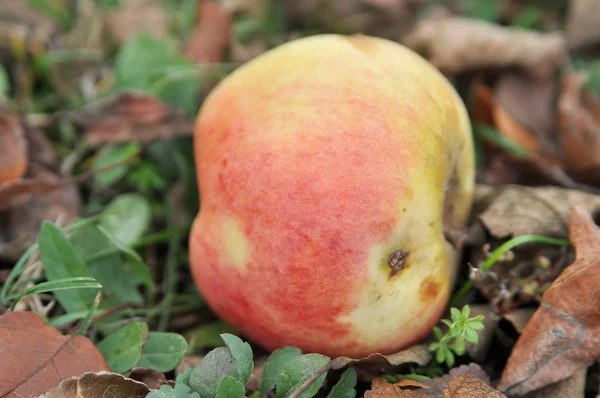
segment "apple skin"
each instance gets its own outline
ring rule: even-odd
[[[470,123],[462,101],[444,76],[419,55],[394,42],[366,36],[343,36],[328,34],[294,40],[265,53],[232,73],[211,92],[200,110],[195,131],[195,151],[201,206],[190,236],[190,263],[195,282],[213,310],[250,340],[270,350],[289,345],[330,356],[363,357],[374,352],[391,353],[409,346],[425,337],[440,318],[448,301],[458,258],[444,237],[443,228],[462,228],[470,213],[474,184],[474,155]],[[401,270],[394,273],[387,259],[395,253],[408,253]]]

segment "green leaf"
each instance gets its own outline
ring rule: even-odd
[[[155,95],[168,104],[182,109],[191,114],[196,113],[198,105],[196,98],[199,86],[201,73],[201,66],[195,65],[184,57],[179,51],[174,41],[160,40],[142,31],[123,46],[117,57],[115,70],[116,78],[115,90],[138,90]]]
[[[216,398],[245,398],[245,388],[243,384],[238,380],[231,376],[225,376],[220,380],[217,391]]]
[[[476,330],[467,328],[469,329],[466,329],[466,334],[465,339],[469,342],[475,344],[477,344],[479,341],[479,337],[476,331]]]
[[[92,277],[82,258],[80,257],[71,243],[66,237],[62,230],[52,223],[48,221],[44,221],[41,227],[39,237],[40,256],[44,266],[44,272],[49,282],[74,277]],[[56,299],[67,312],[74,312],[87,309],[92,303],[96,295],[95,291],[88,289],[78,289],[76,290],[63,290],[55,292]]]
[[[142,304],[143,298],[138,289],[139,280],[131,273],[125,265],[123,258],[116,250],[115,246],[106,235],[102,233],[98,227],[92,225],[80,229],[72,234],[72,242],[81,257],[88,259],[87,262],[90,273],[103,285],[103,299],[102,308],[108,308],[127,303],[134,304]],[[110,252],[112,253],[99,257],[94,257],[95,253]]]
[[[239,380],[234,358],[228,347],[218,347],[208,353],[200,364],[192,372],[189,378],[189,385],[193,391],[197,392],[201,398],[215,398],[217,391],[218,383],[220,379],[226,376],[231,376]]]
[[[278,376],[285,365],[292,359],[302,355],[301,350],[295,347],[284,347],[273,352],[268,358],[263,370],[260,389],[263,397],[266,397],[267,393],[275,387]]]
[[[470,306],[468,305],[466,305],[463,307],[462,314],[463,319],[468,319],[470,314]]]
[[[119,373],[123,373],[133,368],[140,358],[142,354],[142,348],[148,338],[148,325],[144,322],[136,322],[122,327],[101,341],[97,346],[105,358],[110,369],[114,372]]]
[[[433,331],[434,335],[438,341],[442,340],[443,336],[443,334],[442,330],[438,327],[437,326],[433,328]]]
[[[479,321],[470,321],[472,322],[468,322],[467,326],[471,329],[478,330],[483,329],[484,327],[483,323]]]
[[[199,398],[198,393],[192,392],[191,388],[185,384],[181,384],[177,383],[174,388],[170,386],[166,385],[161,386],[158,390],[152,390],[145,398]]]
[[[500,6],[496,0],[463,0],[461,4],[462,4],[463,14],[469,17],[475,18],[491,22],[498,20],[501,11]]]
[[[253,363],[253,355],[252,350],[249,344],[243,341],[238,337],[228,333],[220,335],[229,349],[235,361],[236,369],[240,380],[245,386],[248,381],[252,372],[254,364]]]
[[[277,383],[276,394],[276,398],[284,398],[297,389],[308,379],[323,367],[329,362],[329,358],[319,354],[305,354],[292,359],[286,363],[278,377]],[[304,398],[308,398],[314,396],[324,382],[326,376],[326,372],[316,380],[307,390],[302,393],[299,397]]]
[[[133,193],[118,195],[107,207],[100,217],[99,224],[110,234],[115,237],[118,241],[124,245],[129,246],[143,235],[149,228],[151,216],[151,208],[149,202],[144,196]]]
[[[0,97],[5,98],[7,98],[9,94],[10,90],[10,81],[8,75],[4,66],[0,65]]]
[[[192,371],[193,373],[194,368],[191,368],[189,369],[177,376],[176,380],[176,384],[183,384],[189,386],[189,381]]]
[[[461,318],[461,312],[457,309],[458,308],[452,307],[450,311],[451,311],[451,318],[453,322],[458,322]]]
[[[444,362],[446,355],[446,351],[445,347],[440,347],[436,352],[436,361],[441,364],[442,363]]]
[[[144,346],[142,351],[142,355],[136,366],[139,367],[150,368],[162,373],[173,370],[179,363],[187,350],[188,346],[184,337],[176,333],[156,332],[150,332],[147,341]]]
[[[97,227],[111,242],[121,253],[126,260],[122,268],[132,276],[135,283],[142,283],[149,289],[153,289],[155,286],[152,274],[149,268],[138,253],[131,249],[125,246],[101,227]]]
[[[447,348],[443,351],[445,351],[445,360],[448,367],[451,368],[454,366],[455,361],[455,357],[453,352],[448,348]]]
[[[120,162],[123,162],[133,156],[140,151],[140,145],[134,142],[122,145],[106,145],[100,150],[94,162],[93,167],[94,170],[99,170]],[[95,177],[95,182],[101,186],[109,186],[113,184],[127,173],[129,166],[128,164],[120,164],[97,173]]]
[[[454,344],[454,348],[455,352],[459,355],[463,355],[465,352],[466,346],[464,337],[458,336]]]
[[[192,332],[192,336],[189,343],[190,349],[197,350],[222,346],[225,344],[220,334],[227,333],[235,334],[236,330],[224,321],[219,320],[212,323],[199,327]]]
[[[356,392],[355,388],[357,381],[357,376],[356,372],[354,368],[348,368],[342,375],[338,383],[336,383],[327,397],[330,398],[356,398]]]

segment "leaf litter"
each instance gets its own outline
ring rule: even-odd
[[[567,339],[571,325],[558,322],[540,330],[534,314],[558,307],[578,320],[584,308],[561,308],[559,303],[546,300],[567,278],[561,276],[581,260],[582,243],[574,242],[578,260],[563,271],[573,256],[572,249],[532,245],[507,251],[486,273],[473,266],[468,276],[466,261],[476,265],[486,260],[505,240],[530,234],[569,238],[574,227],[566,216],[574,206],[594,216],[599,212],[597,142],[600,107],[587,73],[566,66],[568,52],[596,44],[600,38],[589,24],[596,11],[591,1],[571,1],[565,35],[560,34],[556,9],[543,10],[523,4],[500,7],[487,2],[458,1],[455,6],[428,6],[425,1],[375,0],[284,2],[275,6],[259,0],[206,0],[183,2],[180,8],[170,8],[167,1],[139,0],[128,2],[83,2],[69,23],[63,0],[52,0],[43,12],[17,1],[0,10],[0,47],[13,51],[6,43],[12,42],[32,56],[51,54],[48,75],[41,79],[53,86],[38,97],[27,98],[41,114],[26,115],[5,132],[11,143],[6,153],[19,161],[0,166],[0,175],[13,173],[0,184],[0,259],[14,261],[34,242],[42,220],[49,219],[64,227],[79,216],[93,214],[123,192],[143,192],[150,203],[152,222],[144,228],[146,234],[174,215],[160,210],[164,197],[156,191],[150,193],[137,177],[152,174],[145,150],[140,150],[123,173],[134,172],[135,178],[115,178],[103,184],[87,184],[93,158],[115,144],[182,142],[189,147],[194,125],[192,117],[208,90],[204,65],[247,61],[274,45],[315,30],[368,33],[407,43],[452,77],[463,95],[472,88],[476,96],[471,111],[483,161],[478,172],[477,200],[471,229],[479,235],[462,238],[460,248],[467,251],[459,280],[474,279],[478,292],[469,294],[472,314],[486,315],[477,344],[469,343],[455,368],[438,367],[427,344],[418,344],[392,355],[374,354],[364,359],[334,358],[319,368],[321,357],[308,360],[304,370],[291,363],[285,373],[296,375],[281,387],[317,388],[305,383],[315,380],[333,394],[339,387],[340,395],[356,393],[374,397],[414,396],[504,396],[494,385],[509,395],[531,389],[527,396],[582,396],[585,389],[587,364],[599,357],[595,351],[567,350],[568,355],[552,351],[557,344],[537,347],[535,354],[546,353],[552,359],[541,365],[524,347],[533,340],[549,341],[552,328],[564,327]],[[151,283],[127,290],[137,301],[112,307],[111,288],[91,321],[89,336],[102,347],[111,364],[127,375],[81,371],[57,390],[61,394],[101,394],[103,381],[124,387],[118,394],[131,394],[137,387],[141,397],[153,388],[153,396],[195,396],[189,385],[190,373],[203,364],[207,349],[218,345],[230,352],[235,376],[213,386],[218,391],[239,391],[245,381],[249,393],[262,389],[265,372],[277,384],[279,367],[274,371],[263,351],[251,360],[219,344],[197,345],[186,351],[163,352],[156,332],[136,333],[132,354],[124,358],[113,333],[145,320]],[[123,242],[130,221],[123,217],[118,250],[127,250],[153,264],[154,274],[162,278],[159,264],[183,262],[182,258],[167,260],[166,244],[147,244],[143,232]],[[36,305],[26,306],[46,315],[63,317],[63,331],[87,315],[67,310],[50,295],[35,295]],[[137,363],[171,370],[178,361],[177,382],[153,369],[136,368]],[[181,333],[215,320],[202,312]],[[97,247],[91,243],[81,257],[93,257],[117,246]],[[591,301],[583,289],[569,289],[568,298],[581,302]],[[180,153],[171,152],[177,173],[186,173]],[[112,270],[119,270],[121,258],[112,253],[101,261],[115,261]],[[44,71],[44,60],[34,74],[25,67],[26,82]],[[592,316],[579,321],[586,331],[594,328]],[[525,381],[519,379],[506,387],[506,380],[533,371]],[[185,287],[187,281],[180,279],[167,286]],[[0,91],[11,95],[12,79]],[[21,100],[32,91],[17,87]],[[391,383],[379,378],[391,375],[400,382]],[[69,178],[73,169],[87,178]],[[132,224],[139,222],[138,212],[131,212]],[[81,238],[70,241],[80,252]],[[97,390],[85,390],[87,383],[95,383]],[[158,343],[146,347],[145,340],[152,338]],[[593,276],[577,285],[589,286]],[[93,49],[93,53],[80,52],[80,48]],[[170,360],[156,363],[164,354]],[[29,121],[42,121],[33,128]],[[516,27],[527,24],[538,29]]]

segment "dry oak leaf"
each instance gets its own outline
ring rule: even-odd
[[[366,391],[364,397],[367,398],[423,398],[423,395],[417,392],[410,389],[405,389],[401,386],[397,384],[393,384],[389,383],[383,379],[379,378],[375,378],[372,382],[371,386],[371,390]]]
[[[575,248],[576,254],[575,261],[562,272],[542,298],[542,303],[527,325],[517,341],[502,375],[499,389],[509,394],[521,395],[566,378],[587,367],[594,361],[600,359],[600,228],[596,226],[590,214],[582,207],[576,206],[569,213],[568,221],[570,239]]]
[[[562,65],[566,58],[566,50],[565,41],[561,35],[553,33],[548,34],[514,28],[503,27],[484,21],[462,17],[445,17],[440,19],[436,18],[425,19],[418,23],[414,30],[408,34],[404,41],[407,46],[426,55],[435,66],[447,72],[455,73],[480,68],[502,68],[512,66],[517,66],[523,69],[533,76],[544,78],[550,77],[557,66]]]
[[[150,391],[149,387],[143,383],[127,378],[122,375],[108,372],[87,372],[79,377],[75,377],[62,381],[58,386],[51,389],[44,395],[40,398],[94,398],[99,397],[122,398],[144,398]]]
[[[496,238],[504,238],[532,234],[551,236],[566,236],[567,230],[565,223],[570,208],[574,206],[581,206],[593,214],[600,212],[600,195],[589,194],[582,191],[549,186],[545,187],[529,187],[517,185],[507,185],[495,187],[479,184],[476,188],[476,201],[480,204],[487,201],[491,202],[478,217],[488,231]]]
[[[506,398],[506,396],[499,391],[493,388],[481,379],[470,374],[466,373],[455,377],[450,383],[448,389],[444,390],[443,397],[446,398]]]
[[[38,314],[31,312],[8,312],[0,317],[0,397],[36,397],[56,386],[63,380],[91,371],[107,371],[108,367],[102,355],[90,340],[83,336],[64,336],[57,330],[46,324]]]
[[[598,23],[600,16],[600,3],[596,0],[569,0],[569,5],[568,16],[566,26],[566,37],[569,48],[574,49],[596,44],[600,41],[600,26]]]
[[[582,89],[585,82],[585,76],[577,74],[570,74],[563,78],[562,85],[562,91],[558,103],[558,116],[560,143],[564,158],[565,168],[568,172],[580,177],[584,180],[600,184],[600,105],[592,94]]]
[[[129,0],[110,14],[106,20],[109,30],[121,46],[132,38],[138,33],[143,31],[157,38],[161,39],[167,37],[169,26],[169,17],[166,9],[157,0]]]
[[[197,16],[198,24],[192,32],[185,52],[188,57],[194,61],[200,63],[219,63],[222,59],[224,50],[229,44],[232,33],[232,15],[213,0],[200,0],[197,10]]]
[[[61,185],[62,181],[54,175],[48,172],[43,172],[31,178],[18,178],[0,184],[0,212],[10,207],[22,204],[30,199],[35,195],[45,194],[54,190]]]
[[[556,383],[551,384],[543,388],[531,392],[521,397],[524,398],[585,398],[585,389],[587,369],[582,369],[571,376]]]
[[[24,176],[28,166],[27,145],[21,125],[17,119],[4,113],[0,113],[0,184]]]
[[[176,110],[169,107],[153,96],[135,92],[124,92],[106,98],[98,102],[88,105],[82,110],[72,115],[73,119],[84,126],[87,141],[92,145],[102,144],[107,142],[150,141],[161,138],[169,138],[184,135],[191,135],[194,130],[194,123],[193,119]]]

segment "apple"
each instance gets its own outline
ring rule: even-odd
[[[474,185],[474,154],[470,123],[463,102],[447,79],[422,57],[397,43],[372,37],[325,34],[294,40],[271,50],[234,71],[209,94],[198,115],[194,142],[201,206],[190,236],[190,264],[195,283],[213,310],[247,338],[269,350],[290,345],[307,352],[358,358],[374,352],[392,353],[423,339],[439,320],[448,302],[458,257],[444,237],[444,229],[463,228],[470,214]]]

